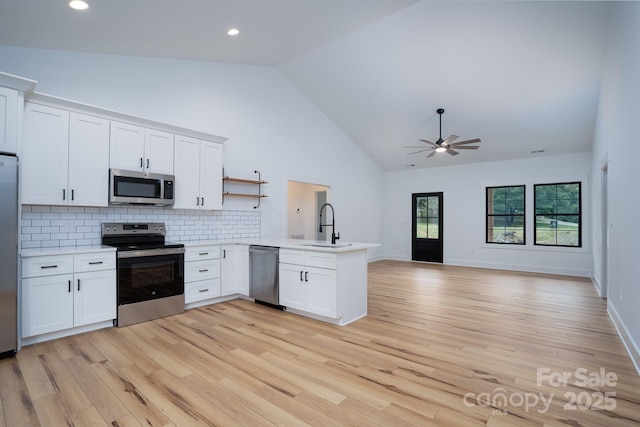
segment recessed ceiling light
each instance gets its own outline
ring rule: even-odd
[[[84,10],[88,9],[89,5],[86,1],[82,0],[69,0],[67,3],[70,8],[77,10]]]
[[[227,34],[230,36],[235,36],[239,34],[239,30],[235,28],[232,28],[228,30]]]

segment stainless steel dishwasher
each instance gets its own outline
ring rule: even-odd
[[[249,247],[250,265],[250,271],[249,275],[250,281],[250,289],[249,296],[255,299],[256,303],[264,304],[274,308],[283,309],[279,304],[279,247],[261,246],[253,245]]]

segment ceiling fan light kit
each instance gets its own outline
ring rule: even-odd
[[[468,145],[482,142],[478,138],[457,142],[453,142],[459,137],[456,135],[451,135],[443,140],[442,137],[442,114],[446,111],[442,108],[436,109],[436,112],[439,116],[439,138],[435,143],[425,139],[420,139],[418,140],[429,145],[426,149],[424,146],[406,146],[403,148],[420,148],[420,150],[409,153],[407,155],[415,154],[427,151],[431,151],[427,158],[434,156],[437,151],[439,153],[446,152],[453,156],[460,154],[456,151],[452,149],[455,148],[456,150],[463,149],[470,149],[475,150],[480,147]]]

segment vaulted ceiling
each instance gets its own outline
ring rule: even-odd
[[[0,44],[97,53],[189,59],[276,67],[385,170],[398,170],[589,151],[598,104],[601,72],[604,66],[608,16],[615,2],[573,1],[297,0],[187,0],[178,2],[166,0],[89,0],[90,8],[82,13],[67,8],[63,1],[3,0],[0,4]],[[459,140],[481,138],[480,150],[464,150],[456,157],[443,152],[427,159],[428,152],[406,155],[413,151],[402,146],[422,144],[417,139],[438,140],[437,108],[445,108],[442,118],[442,136],[459,135]],[[241,34],[230,38],[225,32],[235,26]]]

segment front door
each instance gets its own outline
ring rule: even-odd
[[[443,261],[443,193],[438,191],[437,193],[418,193],[412,195],[412,260],[442,263]]]

